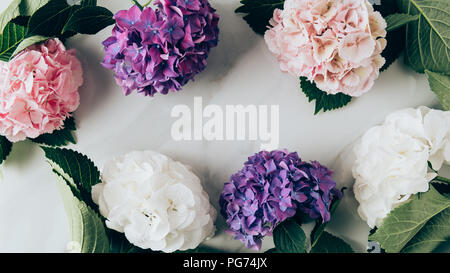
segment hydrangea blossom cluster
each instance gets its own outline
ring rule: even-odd
[[[95,185],[92,191],[93,201],[99,205],[100,212],[106,219],[106,226],[115,230],[124,233],[129,242],[143,249],[151,249],[157,251],[171,252],[196,248],[202,241],[214,234],[215,230],[214,221],[216,217],[216,210],[210,205],[208,194],[203,190],[200,180],[188,167],[161,154],[151,151],[137,151],[112,159],[106,163],[102,173],[102,183]]]
[[[0,62],[0,135],[4,136],[11,142],[23,141],[27,138],[35,138],[46,133],[50,133],[63,127],[64,121],[79,105],[79,96],[78,89],[83,84],[82,68],[74,50],[67,50],[59,39],[51,39],[41,44],[31,46],[20,53],[9,62]]]
[[[321,218],[323,222],[328,222],[330,218],[330,205],[335,198],[341,198],[342,194],[337,188],[331,176],[333,172],[317,162],[306,163],[300,159],[297,153],[289,153],[285,150],[277,150],[272,152],[262,151],[250,157],[244,165],[243,169],[231,176],[231,181],[225,184],[220,199],[221,213],[226,219],[229,228],[227,232],[245,244],[247,248],[260,249],[263,236],[271,235],[273,230],[278,224],[295,215],[298,209],[314,219]]]
[[[112,36],[103,42],[105,53],[103,64],[106,68],[114,70],[117,83],[123,88],[125,94],[128,95],[135,90],[146,95],[153,96],[157,93],[166,94],[170,91],[178,91],[197,74],[205,69],[209,53],[211,48],[217,46],[219,30],[218,26],[219,16],[206,0],[155,0],[156,9],[146,8],[142,11],[136,6],[128,10],[119,11],[115,16],[116,24],[112,32]]]
[[[276,9],[270,22],[271,26],[264,36],[270,51],[276,55],[282,71],[287,72],[297,77],[307,77],[311,82],[315,82],[318,88],[330,94],[343,93],[355,97],[363,94],[370,90],[379,75],[379,71],[386,61],[381,55],[386,45],[386,22],[379,12],[374,11],[372,5],[366,0],[285,0],[284,10]]]
[[[389,212],[409,199],[412,194],[429,191],[429,182],[436,177],[436,173],[428,168],[428,161],[434,169],[439,170],[444,164],[450,164],[450,111],[433,110],[426,107],[421,107],[417,109],[405,109],[390,114],[382,125],[374,127],[367,131],[354,148],[356,160],[353,166],[353,175],[355,179],[354,190],[355,196],[359,203],[358,211],[362,219],[366,221],[370,227],[380,226]]]

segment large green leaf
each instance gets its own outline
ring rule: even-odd
[[[427,253],[431,252],[435,249],[442,243],[448,242],[450,239],[450,208],[448,208],[434,217],[415,235],[402,250],[402,252],[407,253]]]
[[[446,234],[440,233],[429,234],[428,232],[434,229],[426,226],[440,221],[432,219],[442,213],[450,207],[450,199],[442,195],[430,184],[430,190],[426,193],[413,196],[410,201],[393,210],[384,220],[382,224],[375,233],[369,236],[369,240],[377,241],[385,251],[395,253],[399,252],[410,243],[414,245],[421,244],[424,239],[432,237],[436,240],[436,236],[444,240],[448,235],[449,228]],[[410,251],[414,248],[409,248]]]
[[[269,25],[269,20],[273,17],[273,13],[276,8],[282,9],[284,4],[284,0],[241,0],[242,7],[241,5],[237,10],[236,8],[236,13],[245,13],[244,19],[255,32],[262,35],[266,32],[267,28]]]
[[[44,151],[45,155],[54,171],[56,173],[63,177],[70,187],[74,195],[93,209],[97,211],[98,209],[97,205],[93,202],[91,195],[91,190],[93,186],[101,182],[100,178],[100,174],[97,168],[91,160],[86,156],[72,150],[50,147],[41,147]]]
[[[39,9],[50,1],[51,0],[22,0],[19,6],[21,16],[30,16],[36,12]]]
[[[94,0],[75,0],[69,5],[66,0],[52,0],[35,12],[31,17],[28,24],[29,31],[28,35],[54,36],[64,40],[78,33],[93,34],[99,31],[108,25],[111,21],[106,19],[105,13],[111,14],[108,10],[104,8],[96,7],[98,1]],[[101,9],[103,16],[97,16],[96,20],[93,20],[92,16],[94,12],[98,12]],[[70,20],[73,21],[68,25]],[[77,16],[73,17],[74,13]]]
[[[313,246],[310,252],[311,253],[354,253],[353,249],[346,242],[339,238],[325,231],[321,235],[314,247]]]
[[[109,253],[109,242],[103,222],[96,212],[95,212],[83,202],[74,196],[71,190],[62,176],[58,176],[58,185],[67,215],[69,222],[71,233],[71,239],[75,244],[79,244],[79,251],[82,253]]]
[[[397,0],[397,1],[402,12],[411,15],[419,15],[419,20],[407,24],[406,39],[406,51],[405,60],[416,72],[423,73],[427,70],[450,75],[450,6],[448,0]]]
[[[311,82],[304,77],[300,77],[300,85],[303,92],[307,97],[310,102],[315,101],[315,114],[318,114],[322,109],[324,112],[341,108],[350,103],[352,97],[341,93],[335,95],[331,95],[317,88],[316,84]]]
[[[19,44],[25,39],[27,31],[27,27],[20,26],[10,21],[6,26],[4,30],[2,35],[0,35],[0,60],[7,62],[12,56]]]
[[[441,104],[445,110],[450,110],[450,76],[425,70],[431,89],[437,96]]]
[[[94,164],[88,157],[77,152],[69,149],[56,148],[52,147],[42,147],[45,153],[46,158],[49,159],[52,165],[53,166],[57,165],[59,169],[63,171],[62,176],[67,179],[72,179],[77,186],[80,187],[88,192],[91,192],[91,187],[101,182],[100,177],[100,172]]]
[[[46,40],[50,38],[48,37],[38,35],[34,36],[33,36],[26,38],[19,43],[21,44],[18,45],[13,53],[10,58],[11,59],[23,50],[32,45],[46,41]]]
[[[76,141],[72,133],[76,130],[75,121],[73,117],[70,117],[65,120],[64,124],[64,128],[53,132],[53,133],[49,134],[45,134],[38,137],[34,139],[30,139],[34,142],[50,146],[64,146],[69,144],[70,143],[76,144]]]
[[[283,222],[276,227],[273,233],[273,237],[276,249],[282,253],[306,253],[306,236],[303,230],[300,225],[293,220],[290,219]]]
[[[82,0],[81,2],[81,6],[83,7],[90,6],[96,6],[97,4],[97,0]]]
[[[29,27],[29,33],[34,35],[51,36],[58,36],[70,16],[73,9],[79,8],[79,6],[69,6],[65,0],[53,0],[45,5],[31,16],[28,27]]]
[[[413,15],[398,13],[400,14],[392,14],[386,17],[387,26],[386,31],[392,31],[402,27],[411,22],[416,21],[419,19],[419,15]]]
[[[92,200],[91,193],[92,186],[100,182],[99,171],[92,162],[85,156],[72,150],[48,147],[41,147],[44,151],[47,158],[58,178],[58,185],[66,211],[69,220],[73,244],[78,244],[79,250],[83,253],[105,253],[110,252],[110,243],[103,219],[98,213],[98,208]]]
[[[0,165],[1,165],[10,153],[12,149],[12,143],[5,138],[7,137],[1,136],[0,137]]]
[[[5,27],[10,21],[20,16],[26,17],[30,16],[50,0],[13,0],[6,10],[4,10],[0,16],[0,34],[2,34]]]
[[[80,9],[74,12],[64,27],[62,31],[64,33],[68,31],[71,31],[83,34],[94,34],[98,32],[104,28],[115,23],[113,17],[113,13],[107,9],[103,7],[94,7],[88,6]]]
[[[281,253],[278,249],[274,248],[272,248],[266,251],[264,252],[267,253]]]
[[[151,250],[144,250],[137,247],[131,244],[126,238],[124,234],[111,229],[107,229],[106,231],[109,239],[109,252],[112,253],[142,253],[151,252]]]
[[[450,179],[440,176],[438,176],[434,178],[432,182],[436,182],[434,184],[435,186],[437,182],[438,183],[441,184],[439,183],[446,184],[448,186],[450,186]],[[437,190],[441,193],[443,193],[443,192],[438,189]],[[444,193],[448,193],[449,192],[444,192]]]
[[[35,43],[41,42],[50,37],[57,37],[63,40],[77,33],[72,31],[66,31],[63,35],[62,31],[71,16],[80,9],[93,7],[97,4],[97,0],[76,0],[73,5],[69,5],[66,0],[15,0],[10,5],[0,16],[0,28],[1,32],[0,40],[1,44],[0,49],[0,60],[7,61],[22,50]],[[98,30],[105,24],[104,20],[95,22],[91,21],[87,23],[81,24],[85,29]]]
[[[21,15],[20,14],[19,6],[22,0],[13,0],[10,4],[0,15],[0,34],[2,34],[4,29],[9,22],[13,19]]]

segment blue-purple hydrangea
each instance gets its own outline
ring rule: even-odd
[[[146,95],[153,96],[157,93],[166,94],[170,91],[178,91],[197,74],[205,69],[209,53],[211,48],[217,46],[219,31],[218,26],[219,16],[206,0],[155,0],[156,10],[149,7],[141,11],[138,7],[134,6],[128,10],[120,10],[114,17],[116,24],[112,32],[112,36],[104,41],[105,56],[103,62],[103,66],[114,71],[117,83],[123,88],[125,94],[128,95],[135,90]]]
[[[328,222],[330,218],[330,206],[333,201],[342,197],[342,193],[336,188],[336,184],[332,178],[333,172],[326,167],[315,161],[309,163],[301,160],[297,153],[289,153],[285,150],[277,150],[272,152],[262,151],[250,157],[241,170],[231,176],[231,181],[225,184],[220,198],[221,214],[225,217],[229,227],[227,232],[245,244],[247,248],[260,249],[263,236],[272,235],[273,230],[278,224],[295,215],[298,210],[307,214],[313,219],[319,219],[323,222]]]

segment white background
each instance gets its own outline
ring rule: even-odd
[[[351,162],[345,154],[336,160],[339,153],[370,127],[382,121],[387,114],[398,109],[423,105],[437,107],[437,100],[430,91],[424,76],[415,73],[398,61],[388,71],[383,73],[372,90],[361,98],[356,99],[344,109],[313,116],[314,105],[309,103],[299,88],[298,80],[280,71],[275,59],[268,51],[262,38],[254,33],[234,10],[239,6],[239,0],[217,0],[211,2],[221,16],[220,25],[221,33],[219,46],[211,51],[208,68],[180,92],[152,99],[135,94],[125,97],[115,82],[111,73],[100,65],[103,55],[102,41],[109,36],[112,26],[93,36],[78,36],[69,40],[68,48],[76,48],[83,65],[85,83],[81,90],[81,106],[76,113],[78,145],[71,147],[89,156],[100,168],[107,158],[134,150],[152,149],[166,154],[193,167],[210,196],[211,202],[216,206],[224,182],[240,168],[248,156],[259,151],[260,142],[241,141],[211,142],[202,141],[178,142],[173,141],[170,134],[171,125],[176,120],[170,116],[171,108],[181,103],[193,107],[193,96],[202,96],[204,105],[215,104],[222,106],[229,104],[257,104],[280,105],[280,147],[299,152],[304,160],[317,160],[336,169],[336,179],[340,185],[352,186],[349,171]],[[63,252],[70,239],[68,223],[52,172],[38,146],[30,142],[22,142],[14,145],[13,151],[3,168],[4,180],[0,185],[0,252]],[[357,251],[363,251],[366,247],[369,228],[356,214],[356,202],[350,191],[329,227],[330,231],[348,241]],[[224,234],[224,219],[219,215],[217,237],[207,243],[230,251],[247,251],[241,243]],[[122,0],[100,0],[99,4],[115,11],[130,7],[130,2]],[[262,244],[265,249],[271,247],[271,237]],[[2,0],[0,6],[2,10],[11,2]]]

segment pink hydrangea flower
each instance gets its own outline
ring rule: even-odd
[[[44,43],[32,46],[21,52],[8,63],[0,61],[0,135],[7,137],[9,141],[15,142],[31,138],[35,138],[46,133],[50,133],[63,127],[64,120],[79,107],[79,97],[78,88],[83,84],[82,69],[81,65],[76,57],[74,50],[66,50],[62,42],[57,39],[50,39]]]
[[[310,81],[314,81],[318,88],[330,94],[342,93],[356,97],[361,95],[370,90],[378,77],[380,68],[384,65],[385,61],[381,54],[386,46],[386,22],[379,12],[374,11],[372,5],[366,0],[286,0],[283,10],[276,9],[270,22],[271,28],[264,34],[269,50],[277,56],[281,70],[289,73],[297,77],[307,77]]]

